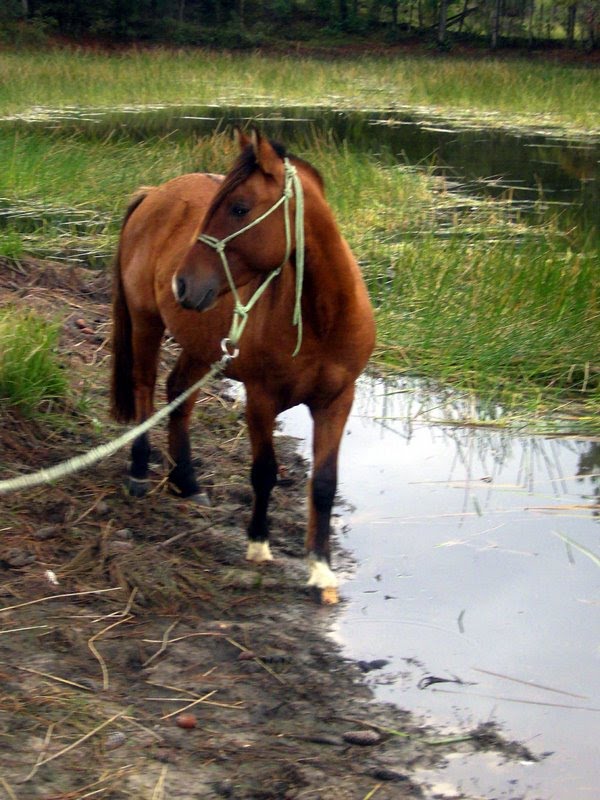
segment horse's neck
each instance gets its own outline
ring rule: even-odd
[[[357,295],[357,281],[362,282],[357,264],[346,242],[341,235],[331,213],[327,207],[327,213],[319,214],[318,219],[314,219],[312,229],[307,230],[304,290],[304,308],[312,310],[312,323],[319,335],[327,335],[335,325],[345,325],[352,314]]]

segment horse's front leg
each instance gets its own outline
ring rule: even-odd
[[[330,519],[337,486],[338,455],[341,438],[354,399],[354,385],[350,385],[326,407],[311,408],[314,425],[313,438],[313,471],[309,489],[309,515],[306,545],[310,573],[308,584],[319,592],[321,602],[328,604],[338,603],[337,578],[331,569],[330,530]]]
[[[177,493],[186,498],[191,498],[200,505],[211,505],[208,497],[201,489],[197,481],[191,455],[189,432],[190,417],[198,394],[198,389],[170,414],[168,431],[169,453],[172,463],[169,475],[169,481]],[[185,353],[181,353],[176,364],[168,378],[167,385],[167,398],[169,403],[199,380],[207,370],[205,366],[193,361]]]
[[[247,560],[257,562],[272,560],[269,543],[269,532],[267,512],[272,490],[277,480],[277,464],[273,444],[273,431],[276,414],[275,405],[269,396],[259,390],[246,386],[247,393],[246,416],[251,444],[252,454],[251,480],[254,493],[252,514],[247,533],[248,537]]]

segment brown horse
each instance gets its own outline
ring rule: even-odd
[[[169,401],[190,387],[222,356],[222,345],[233,354],[224,375],[244,382],[247,397],[246,414],[252,449],[251,480],[255,497],[248,532],[248,560],[269,561],[267,506],[278,475],[272,434],[276,415],[294,405],[307,404],[313,419],[313,468],[309,491],[309,514],[306,546],[310,568],[309,584],[320,590],[323,602],[336,602],[336,579],[330,568],[330,516],[336,488],[339,442],[353,401],[355,381],[372,353],[375,332],[372,309],[358,265],[340,232],[325,198],[321,175],[307,162],[285,154],[284,149],[253,131],[250,138],[237,131],[241,152],[227,177],[190,173],[141,192],[130,205],[123,224],[114,280],[112,414],[118,421],[145,420],[152,412],[159,346],[166,327],[183,349],[166,385]],[[169,419],[170,481],[176,491],[187,498],[201,495],[192,466],[188,429],[197,391]],[[145,433],[133,443],[129,491],[140,496],[146,491],[150,445]],[[239,325],[234,336],[230,328],[236,307]],[[256,304],[249,312],[241,306]]]

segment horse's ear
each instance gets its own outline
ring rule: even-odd
[[[277,153],[267,138],[263,137],[256,128],[252,129],[250,139],[258,166],[266,174],[278,178],[283,177],[284,169],[283,161]]]
[[[248,145],[252,144],[251,140],[239,126],[235,126],[233,132],[235,141],[240,152],[244,150]]]

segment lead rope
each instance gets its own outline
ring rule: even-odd
[[[0,481],[0,495],[21,489],[30,488],[46,483],[51,483],[90,466],[112,455],[165,418],[202,386],[225,370],[230,361],[238,355],[238,344],[246,323],[249,312],[274,278],[280,273],[291,253],[290,221],[288,211],[290,199],[295,192],[296,198],[295,232],[296,236],[296,291],[293,322],[298,327],[297,342],[293,356],[297,356],[302,340],[301,299],[304,269],[304,209],[302,185],[294,167],[285,159],[286,178],[283,195],[274,206],[243,229],[220,240],[205,235],[197,238],[215,249],[220,254],[224,269],[235,300],[234,315],[228,337],[221,342],[223,356],[213,364],[205,375],[166,406],[156,412],[146,420],[115,439],[78,456],[73,457],[52,467],[43,469],[37,472]],[[225,246],[231,239],[262,221],[283,203],[284,209],[286,240],[285,258],[281,265],[268,276],[245,306],[241,303],[231,275],[224,251]]]

